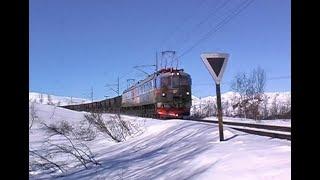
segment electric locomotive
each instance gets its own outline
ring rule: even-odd
[[[123,92],[122,97],[121,112],[128,114],[132,114],[140,116],[144,116],[162,118],[181,118],[184,116],[190,116],[191,100],[191,78],[189,74],[185,73],[183,69],[164,68],[154,73],[145,79],[135,84]]]
[[[122,95],[112,98],[100,101],[82,104],[61,106],[65,108],[80,111],[97,112],[120,113],[145,117],[168,118],[182,118],[190,115],[191,101],[191,78],[189,74],[185,73],[183,69],[164,68],[154,73],[143,80],[138,82],[124,91]]]

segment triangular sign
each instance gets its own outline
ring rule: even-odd
[[[229,54],[223,53],[204,53],[206,54],[201,54],[202,61],[203,61],[209,72],[212,76],[217,84],[220,84],[222,77],[223,74],[226,67],[227,62],[229,57]]]

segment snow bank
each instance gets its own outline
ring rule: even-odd
[[[30,179],[42,179],[46,178],[55,179],[148,179],[198,179],[202,180],[213,179],[250,179],[254,180],[259,179],[291,179],[291,142],[286,140],[272,139],[267,137],[252,135],[227,128],[223,129],[227,141],[220,142],[219,137],[218,126],[211,124],[177,120],[168,120],[164,121],[130,116],[121,116],[127,120],[134,120],[144,122],[146,129],[144,134],[131,138],[125,142],[117,143],[112,142],[104,136],[100,136],[88,144],[94,154],[101,165],[85,169],[80,167],[69,169],[67,173],[53,177],[49,174],[43,174],[39,171],[37,175],[30,176]],[[82,117],[83,113],[60,108],[55,108],[55,112],[52,116],[53,106],[37,104],[36,106],[39,113],[39,118],[49,122],[57,122],[64,119],[70,121],[71,125],[76,125]],[[30,148],[39,149],[44,139],[44,133],[40,126],[36,126],[30,130]],[[71,163],[68,159],[64,159],[66,163]]]

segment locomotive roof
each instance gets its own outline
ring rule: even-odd
[[[156,73],[154,73],[148,76],[148,77],[144,79],[139,81],[124,91],[122,92],[124,93],[129,91],[135,88],[136,87],[137,87],[142,84],[144,84],[144,83],[149,81],[153,79],[157,76]]]
[[[173,72],[174,73],[178,73],[179,72],[181,77],[182,76],[190,75],[182,71],[174,71],[172,72],[164,72],[158,75],[164,77],[171,76]]]
[[[181,69],[178,69],[169,68],[165,69],[162,69],[156,72],[155,72],[147,77],[147,78],[144,79],[139,81],[127,89],[122,92],[125,93],[139,86],[140,85],[145,83],[157,77],[158,76],[168,76],[172,74],[170,73],[175,73],[179,72],[182,75],[188,75],[187,73],[183,72],[185,70]]]

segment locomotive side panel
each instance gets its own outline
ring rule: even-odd
[[[155,99],[155,76],[151,76],[145,80],[141,82],[139,82],[134,86],[125,91],[124,90],[122,102],[122,107],[132,107],[148,105],[157,103],[156,102]]]

